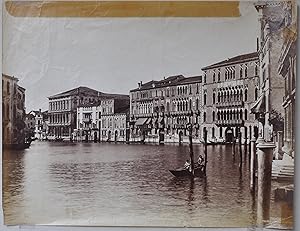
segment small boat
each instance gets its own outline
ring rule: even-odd
[[[27,149],[29,148],[31,143],[29,143],[25,142],[27,143],[23,143],[9,144],[4,144],[3,147],[4,149],[17,150],[22,150]]]
[[[192,176],[192,173],[187,169],[186,169],[180,168],[182,169],[173,170],[169,170],[174,176],[179,177],[183,177]],[[201,177],[205,175],[204,170],[204,166],[202,165],[200,166],[195,166],[194,171],[194,175],[198,177]]]
[[[64,139],[60,137],[56,137],[55,140],[56,142],[60,142],[64,140]]]

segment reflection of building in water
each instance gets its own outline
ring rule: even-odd
[[[257,128],[258,124],[255,120],[254,115],[250,114],[251,107],[253,106],[258,97],[258,78],[259,62],[257,52],[237,56],[211,65],[203,68],[204,73],[203,78],[203,123],[203,129],[208,130],[208,138],[213,142],[232,142],[234,137],[237,137],[237,132],[240,130],[242,134],[242,138],[250,140],[252,134],[257,133]]]
[[[142,82],[139,83],[137,88],[130,91],[130,108],[131,140],[140,140],[148,142],[182,142],[185,138],[187,142],[187,126],[189,123],[193,125],[193,137],[196,141],[200,142],[201,132],[200,126],[202,122],[201,105],[201,92],[202,76],[186,77],[180,75],[176,76],[172,76],[159,81],[155,81],[153,80],[143,84]]]
[[[77,108],[77,128],[75,132],[77,139],[83,140],[106,141],[126,141],[126,138],[130,138],[127,130],[129,117],[129,96],[123,95],[119,95],[118,97],[106,99],[103,99],[98,103],[82,105]]]
[[[23,144],[25,141],[25,135],[24,131],[25,125],[25,89],[18,85],[18,79],[14,77],[2,74],[2,126],[3,142],[4,146],[12,144]]]

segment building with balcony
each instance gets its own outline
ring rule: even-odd
[[[48,117],[49,125],[49,138],[57,137],[70,139],[73,132],[77,127],[77,107],[94,103],[99,103],[102,99],[114,97],[119,97],[120,95],[109,94],[100,92],[96,90],[86,87],[80,87],[64,92],[48,97],[49,101]]]
[[[81,105],[77,109],[77,128],[74,133],[75,140],[86,141],[94,140],[94,142],[103,141],[115,141],[113,142],[122,141],[128,141],[129,137],[129,96],[123,95],[119,95],[118,97],[112,98],[103,99],[99,102],[92,104]]]
[[[171,76],[158,81],[153,80],[143,84],[142,82],[138,83],[138,88],[134,89],[130,91],[130,132],[132,141],[153,142],[157,143],[170,142],[182,142],[188,140],[188,131],[187,127],[190,123],[193,128],[192,134],[195,142],[200,142],[201,133],[200,129],[201,119],[201,96],[202,76],[184,77],[182,74],[177,76]]]
[[[25,89],[18,85],[18,79],[12,76],[2,74],[2,129],[3,143],[4,147],[13,147],[14,145],[23,144],[25,143]]]
[[[283,5],[285,12],[285,26],[283,29],[284,41],[282,45],[279,60],[278,70],[279,74],[283,77],[285,84],[285,88],[282,106],[284,109],[284,126],[283,145],[284,143],[283,151],[289,155],[294,156],[295,148],[295,139],[296,123],[295,119],[296,97],[296,56],[297,50],[296,46],[297,40],[297,12],[297,7],[295,2],[291,1],[290,2],[286,1]]]
[[[285,82],[283,77],[278,72],[279,60],[282,44],[284,44],[285,30],[285,19],[286,13],[284,8],[285,2],[283,1],[279,2],[273,1],[262,1],[254,4],[259,16],[259,22],[260,32],[258,44],[259,65],[259,79],[258,83],[259,95],[258,99],[252,112],[256,114],[256,117],[259,122],[259,133],[261,138],[262,138],[267,142],[275,142],[278,132],[282,132],[284,128],[284,107],[282,106],[285,88]]]
[[[231,142],[236,138],[239,131],[241,132],[243,142],[250,139],[253,134],[257,134],[258,125],[254,115],[250,114],[251,109],[258,97],[258,79],[259,61],[257,53],[255,52],[233,57],[211,65],[202,68],[203,74],[203,85],[202,89],[203,95],[202,99],[203,111],[203,123],[201,127],[202,131],[207,130],[208,134],[208,141],[214,143]]]
[[[77,106],[82,104],[87,103],[97,102],[101,93],[95,90],[85,87],[80,87],[64,92],[48,97],[49,101],[49,107],[48,111],[49,121],[49,137],[59,137],[70,138],[73,131],[76,127],[77,116]]]
[[[33,110],[26,114],[25,125],[26,123],[26,130],[30,135],[33,139],[34,138],[41,140],[42,139],[43,121],[43,114],[41,110],[41,109],[37,110]]]

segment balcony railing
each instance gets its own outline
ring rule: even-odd
[[[230,102],[218,102],[216,105],[217,108],[232,107],[236,107],[234,106],[238,107],[242,107],[244,106],[244,102],[242,101],[234,101]]]
[[[217,126],[242,126],[244,125],[244,121],[240,119],[237,119],[233,120],[218,120],[215,122]]]
[[[90,118],[83,118],[82,121],[86,123],[91,123],[92,121],[92,119]]]

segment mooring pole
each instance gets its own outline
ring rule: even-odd
[[[257,208],[257,223],[259,227],[261,227],[268,223],[270,218],[270,210],[271,188],[272,165],[273,151],[276,146],[272,143],[266,142],[260,137],[257,141],[257,151],[258,173],[258,179]]]
[[[189,145],[190,151],[191,167],[191,172],[193,178],[194,176],[194,158],[193,151],[192,136],[192,126],[190,126],[189,131]]]
[[[244,127],[245,131],[245,133],[243,134],[245,134],[244,149],[244,156],[245,162],[246,164],[247,150],[247,127]]]
[[[250,165],[250,188],[252,192],[255,192],[256,176],[255,177],[257,165],[256,148],[256,139],[253,137],[251,140],[251,144]]]
[[[242,151],[241,136],[241,132],[239,131],[238,135],[239,149],[240,162],[239,167],[241,171],[242,165]]]
[[[205,157],[204,170],[204,171],[206,175],[207,163],[207,131],[205,128],[204,133],[204,153]]]

